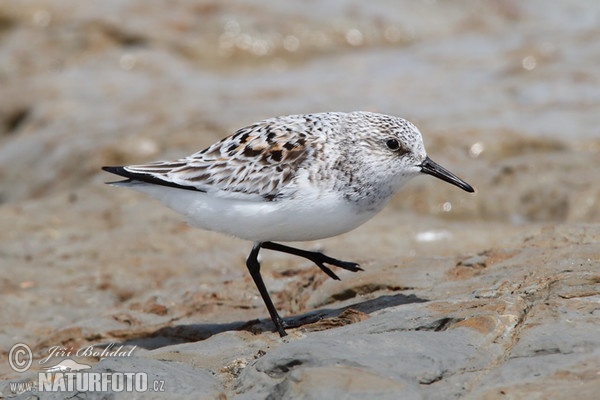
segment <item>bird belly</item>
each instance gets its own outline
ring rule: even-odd
[[[185,216],[190,225],[208,230],[220,232],[251,241],[303,241],[327,238],[347,232],[359,226],[376,214],[380,210],[371,210],[360,212],[348,201],[334,194],[315,193],[302,197],[278,199],[272,201],[225,198],[202,192],[172,188],[136,182],[132,182],[125,185],[154,197],[170,208]]]

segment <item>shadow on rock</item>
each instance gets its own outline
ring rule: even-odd
[[[413,295],[394,294],[396,295],[385,295],[339,308],[321,309],[313,311],[301,315],[284,318],[288,329],[301,328],[305,331],[316,331],[329,329],[355,323],[369,318],[369,313],[405,304],[419,303],[428,301]],[[220,333],[234,330],[241,331],[247,331],[257,335],[266,332],[273,332],[273,326],[270,320],[260,320],[256,319],[244,322],[240,321],[223,324],[196,324],[167,326],[159,329],[122,342],[123,345],[136,346],[148,349],[155,349],[169,345],[201,341]]]

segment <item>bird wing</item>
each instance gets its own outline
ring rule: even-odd
[[[265,200],[273,200],[282,196],[282,189],[291,182],[303,161],[319,150],[324,139],[319,135],[313,135],[307,125],[310,121],[306,116],[291,116],[262,121],[244,128],[201,151],[179,160],[158,162],[142,165],[123,166],[120,171],[108,170],[131,179],[180,188],[212,193],[218,196],[254,199],[259,197]]]

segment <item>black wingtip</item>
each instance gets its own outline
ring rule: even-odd
[[[104,182],[108,185],[118,184],[123,183],[127,183],[132,182],[133,179],[129,176],[128,175],[127,171],[121,166],[105,166],[101,167],[101,169],[107,172],[112,173],[119,176],[129,178],[125,180],[115,181]]]
[[[126,170],[124,166],[103,166],[102,169],[107,172],[124,177],[129,179],[124,181],[114,182],[107,182],[107,184],[120,183],[131,182],[136,181],[148,183],[156,185],[165,186],[180,189],[191,190],[195,191],[206,192],[205,191],[192,186],[187,186],[163,180],[156,177],[150,174],[138,173],[131,172]]]
[[[104,166],[100,168],[107,172],[115,174],[121,176],[129,178],[131,178],[131,174],[127,172],[123,166]]]

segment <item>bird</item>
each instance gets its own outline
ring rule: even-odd
[[[340,280],[329,266],[354,272],[362,271],[358,263],[336,259],[317,251],[308,251],[280,243],[315,240],[336,236],[355,229],[382,210],[407,181],[419,175],[431,175],[472,194],[476,189],[432,160],[427,154],[420,131],[408,119],[365,111],[289,115],[266,119],[242,128],[203,150],[173,161],[161,161],[138,165],[106,166],[101,169],[127,179],[107,184],[130,188],[149,195],[184,216],[190,225],[251,241],[253,245],[246,261],[247,268],[265,304],[277,332],[282,337],[287,335],[285,328],[290,326],[280,316],[271,299],[260,272],[259,251],[263,249],[286,253],[310,260],[332,279]]]

